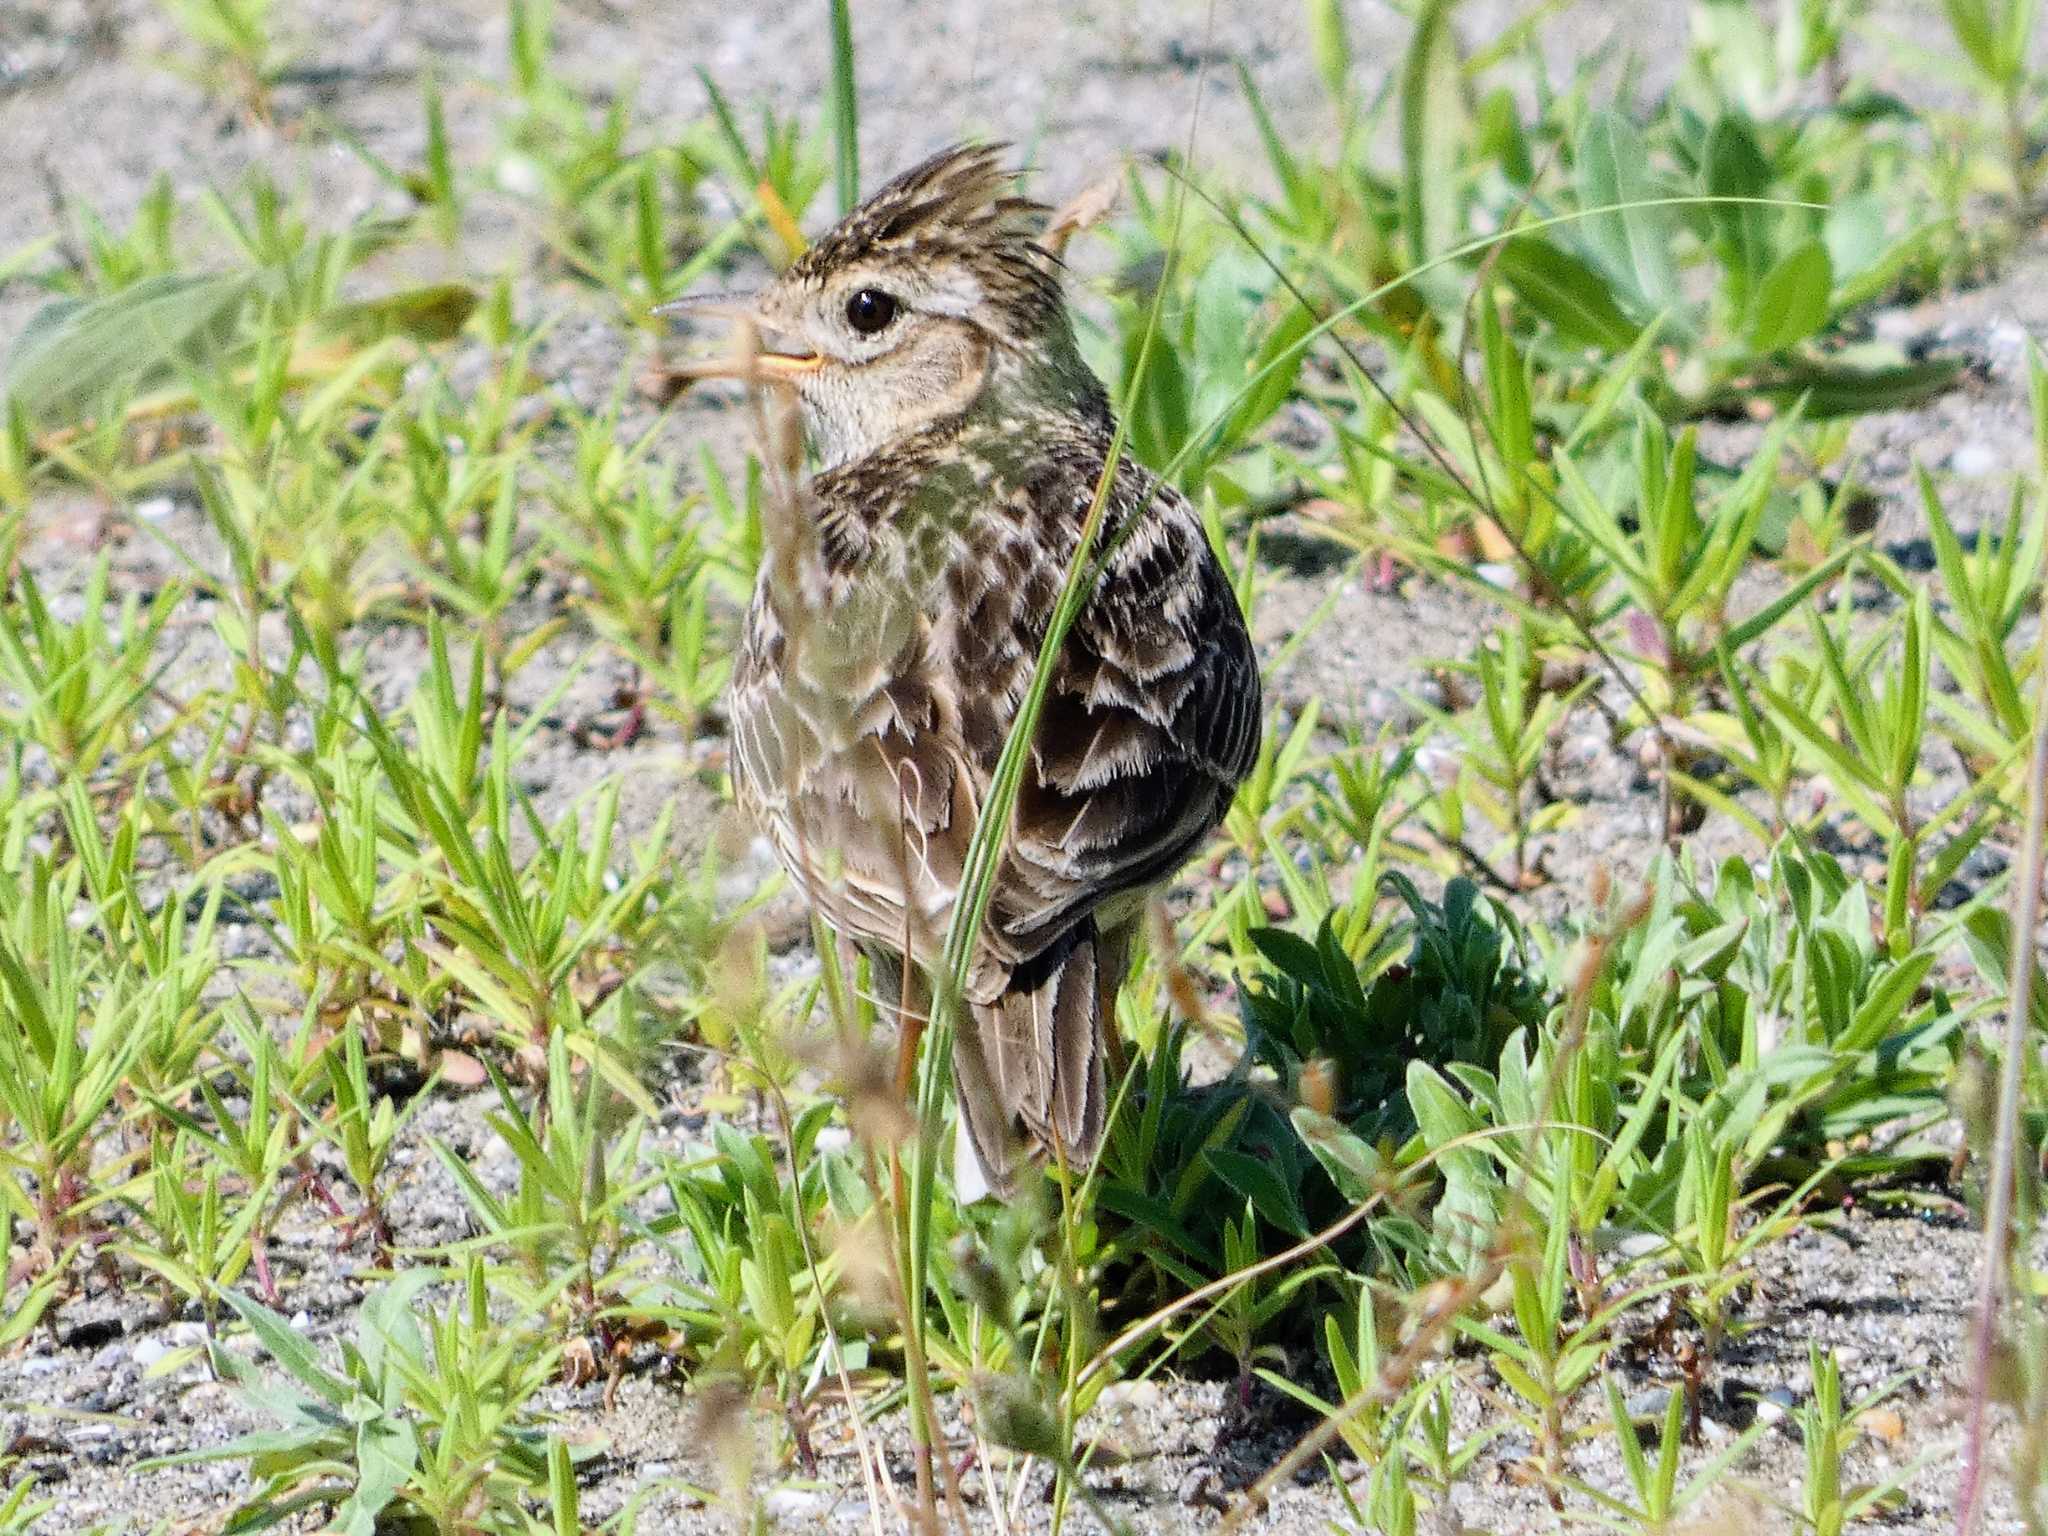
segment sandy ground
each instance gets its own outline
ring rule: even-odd
[[[313,111],[333,117],[395,163],[420,157],[419,73],[431,67],[444,79],[459,163],[488,161],[493,80],[504,76],[505,24],[497,3],[364,0],[281,7],[302,51],[272,129],[253,127],[165,64],[177,34],[144,4],[0,1],[0,255],[50,230],[53,190],[88,199],[118,226],[159,172],[183,187],[226,183],[253,164],[307,189],[337,225],[387,196],[357,161],[299,131]],[[1312,144],[1332,134],[1293,3],[1218,6],[1212,23],[1194,3],[1031,4],[890,0],[859,7],[862,151],[871,179],[944,142],[975,133],[1013,138],[1043,173],[1039,194],[1056,203],[1124,155],[1179,145],[1198,79],[1206,78],[1198,157],[1226,177],[1257,185],[1262,175],[1234,65],[1246,65],[1287,134]],[[1898,1433],[1867,1435],[1852,1453],[1852,1477],[1869,1481],[1925,1457],[1886,1530],[1940,1530],[1958,1453],[1953,1397],[1975,1242],[1956,1209],[1935,1192],[1921,1213],[1858,1208],[1771,1251],[1714,1383],[1697,1462],[1749,1420],[1766,1393],[1803,1391],[1809,1338],[1838,1347],[1854,1394],[1904,1373]],[[141,1458],[220,1442],[247,1425],[222,1388],[186,1372],[148,1373],[187,1331],[117,1290],[84,1298],[0,1367],[0,1431],[61,1502],[43,1528],[211,1528],[244,1477],[237,1465],[140,1474]],[[1859,424],[1860,467],[1880,499],[1880,539],[1905,559],[1926,548],[1911,463],[1940,470],[1966,528],[2003,503],[2006,475],[2031,461],[2023,346],[2048,330],[2048,243],[2035,242],[1992,284],[1872,316],[1879,335],[1965,354],[1973,365],[1961,388],[1929,407]],[[559,30],[564,72],[598,89],[634,88],[640,122],[678,125],[703,108],[700,67],[742,100],[819,101],[827,51],[813,8],[563,0]],[[1334,591],[1333,616],[1268,683],[1285,710],[1320,696],[1330,723],[1370,729],[1424,683],[1428,661],[1465,652],[1494,619],[1478,600],[1423,582],[1379,592],[1341,558],[1314,550],[1265,569],[1257,635],[1269,655]],[[1175,1379],[1122,1395],[1101,1425],[1120,1455],[1095,1481],[1111,1508],[1144,1532],[1212,1525],[1220,1498],[1254,1479],[1306,1426],[1281,1398],[1260,1388],[1242,1408],[1230,1382]],[[592,1389],[559,1389],[552,1403],[574,1427],[602,1432],[611,1449],[590,1468],[585,1511],[600,1517],[652,1486],[640,1529],[685,1532],[733,1527],[669,1480],[712,1484],[686,1385],[647,1363],[606,1410]],[[542,730],[520,778],[550,808],[604,773],[624,773],[629,830],[680,800],[678,856],[691,856],[717,821],[715,747],[660,727],[626,753],[591,754],[562,731]],[[1570,736],[1570,791],[1581,813],[1547,850],[1554,882],[1528,905],[1551,917],[1579,905],[1595,863],[1637,869],[1655,846],[1656,797],[1588,717]],[[509,1170],[472,1097],[434,1103],[400,1151],[401,1242],[430,1245],[464,1232],[460,1201],[422,1138],[438,1134],[502,1178]],[[610,389],[628,344],[582,290],[535,276],[520,283],[522,309],[557,319],[541,366],[580,399],[596,402]],[[365,1259],[308,1218],[283,1233],[275,1262],[291,1306],[316,1340],[347,1333]],[[1549,1528],[1556,1518],[1515,1471],[1529,1445],[1510,1435],[1457,1490],[1431,1529],[1506,1532]],[[1641,89],[1655,89],[1682,6],[1661,1],[1568,10],[1544,45],[1560,63],[1607,39],[1645,47]],[[784,1529],[865,1528],[868,1515],[837,1428],[826,1425],[824,1485],[763,1483],[771,1518]],[[1727,1482],[1728,1531],[1791,1528],[1768,1500],[1797,1484],[1802,1451],[1789,1425],[1775,1426]],[[1363,79],[1374,83],[1396,58],[1406,24],[1385,7],[1360,6],[1352,24]],[[1321,1473],[1284,1491],[1255,1529],[1319,1530],[1338,1508]],[[740,417],[710,402],[676,413],[669,429],[679,450],[706,439],[727,459],[745,448]],[[370,636],[377,685],[396,703],[418,668],[420,636],[398,629]],[[680,1060],[657,1138],[678,1151],[703,1145],[691,1064]],[[483,196],[470,235],[483,246],[530,253],[532,239],[504,207]],[[185,677],[222,664],[198,606],[180,620]],[[135,537],[117,555],[122,581],[144,587],[166,574],[161,545]],[[1575,1450],[1573,1472],[1603,1488],[1620,1476],[1609,1437]],[[52,532],[30,559],[57,587],[76,575],[77,548]],[[1465,37],[1487,37],[1517,7],[1471,3],[1458,13]],[[164,533],[207,558],[190,498],[179,498]],[[562,715],[602,701],[617,680],[599,667],[579,681]],[[0,339],[34,308],[34,294],[0,286]],[[534,664],[537,689],[582,647],[572,637]],[[58,495],[38,515],[54,531],[79,509]],[[229,953],[252,953],[261,935],[247,926],[227,935]],[[1024,1527],[1047,1518],[1035,1491],[1024,1505]],[[1484,1366],[1463,1356],[1452,1365],[1485,1385]]]

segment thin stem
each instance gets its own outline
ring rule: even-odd
[[[2035,962],[2035,934],[2040,919],[2045,823],[2048,819],[2048,708],[2048,663],[2040,667],[2033,746],[2029,767],[2027,816],[2012,903],[2007,1017],[1982,1259],[1970,1342],[1968,1380],[1972,1383],[1956,1529],[1959,1536],[1973,1536],[1981,1519],[1992,1357],[1998,1330],[1998,1312],[2007,1264],[2014,1199],[2023,1061],[2031,1012],[2031,991]],[[2048,583],[2042,593],[2044,617],[2048,617]]]

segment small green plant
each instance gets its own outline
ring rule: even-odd
[[[1654,1463],[1645,1451],[1637,1412],[1630,1407],[1618,1377],[1611,1371],[1602,1377],[1609,1417],[1633,1499],[1573,1481],[1573,1490],[1599,1506],[1598,1522],[1615,1532],[1662,1531],[1708,1495],[1764,1434],[1769,1421],[1760,1419],[1736,1436],[1683,1482],[1679,1482],[1688,1402],[1685,1393],[1667,1390],[1661,1418],[1654,1418],[1657,1445]]]
[[[1922,742],[1927,727],[1933,623],[1928,595],[1923,589],[1912,598],[1895,643],[1890,633],[1859,645],[1845,642],[1847,612],[1832,624],[1817,612],[1809,613],[1809,625],[1828,683],[1826,712],[1809,715],[1796,703],[1759,682],[1754,689],[1785,735],[1796,739],[1809,761],[1882,837],[1889,853],[1883,908],[1885,941],[1896,956],[1913,948],[1922,922],[1951,873],[1988,832],[1998,812],[1986,805],[1984,792],[1998,781],[1980,781],[1976,792],[1958,796],[1929,817],[1918,813],[1911,792],[1922,771]],[[1947,840],[1938,855],[1923,862],[1919,854],[1944,832]]]
[[[1897,1380],[1884,1385],[1852,1404],[1844,1404],[1840,1365],[1833,1351],[1810,1341],[1808,1351],[1811,1392],[1797,1410],[1796,1420],[1805,1451],[1806,1471],[1800,1515],[1817,1536],[1838,1536],[1850,1525],[1898,1503],[1900,1491],[1915,1468],[1910,1467],[1878,1483],[1864,1486],[1845,1485],[1842,1463],[1845,1452],[1860,1433],[1859,1420],[1897,1389]]]
[[[1286,1374],[1262,1369],[1259,1376],[1271,1386],[1325,1417],[1340,1415],[1342,1444],[1373,1474],[1367,1491],[1375,1530],[1415,1529],[1416,1496],[1410,1479],[1441,1491],[1505,1429],[1498,1420],[1453,1445],[1448,1435],[1448,1415],[1440,1411],[1454,1382],[1448,1375],[1415,1381],[1397,1394],[1383,1392],[1390,1351],[1407,1297],[1368,1280],[1359,1282],[1356,1309],[1333,1308],[1324,1315],[1322,1349],[1336,1389],[1336,1401],[1326,1401]]]
[[[214,80],[231,91],[251,117],[267,121],[271,114],[271,94],[289,59],[278,37],[275,0],[166,0],[165,10],[201,51],[203,61],[202,77]]]
[[[271,1217],[269,1186],[242,1200],[238,1179],[209,1157],[206,1142],[181,1129],[171,1136],[160,1138],[150,1151],[151,1180],[137,1191],[138,1227],[114,1249],[163,1281],[171,1298],[197,1300],[210,1320],[216,1316],[220,1299],[239,1282],[257,1257],[262,1239],[259,1227]],[[259,1275],[258,1283],[276,1299],[267,1269]]]
[[[0,676],[17,702],[0,715],[13,737],[35,743],[60,770],[97,774],[110,755],[121,769],[128,754],[144,744],[136,729],[136,705],[155,681],[157,641],[182,596],[175,585],[161,589],[146,608],[132,596],[120,605],[117,618],[109,621],[108,563],[104,556],[94,564],[79,619],[71,624],[53,615],[34,576],[21,570],[0,609]]]
[[[1572,808],[1562,801],[1540,799],[1540,771],[1555,736],[1576,701],[1590,690],[1596,679],[1588,674],[1560,690],[1544,687],[1542,661],[1525,626],[1503,628],[1496,643],[1478,648],[1468,669],[1479,696],[1470,710],[1454,714],[1432,708],[1429,712],[1462,747],[1457,780],[1437,802],[1456,800],[1456,817],[1441,828],[1448,843],[1462,844],[1465,812],[1475,809],[1504,836],[1511,862],[1505,878],[1512,887],[1541,882],[1540,858],[1531,860],[1531,841],[1564,826]]]
[[[1458,1331],[1484,1348],[1489,1366],[1513,1394],[1509,1411],[1534,1441],[1554,1507],[1561,1507],[1567,1438],[1566,1417],[1576,1397],[1600,1369],[1615,1341],[1612,1330],[1616,1317],[1638,1298],[1622,1296],[1589,1313],[1578,1312],[1571,1263],[1572,1233],[1569,1186],[1558,1184],[1550,1212],[1529,1211],[1529,1216],[1543,1221],[1541,1233],[1509,1234],[1511,1247],[1505,1271],[1514,1331],[1467,1314],[1455,1320]]]
[[[537,236],[558,265],[610,295],[623,319],[644,331],[657,328],[649,309],[683,292],[746,234],[746,221],[735,220],[708,236],[697,191],[709,168],[700,147],[709,135],[695,134],[684,142],[634,147],[632,94],[621,90],[599,111],[556,70],[554,0],[510,0],[507,7],[511,72],[494,173],[498,186],[534,209]],[[430,142],[430,197],[445,201],[452,177],[433,173]]]
[[[683,1281],[669,1310],[654,1313],[677,1323],[694,1357],[715,1368],[738,1371],[760,1383],[781,1407],[795,1444],[808,1455],[809,1398],[827,1378],[835,1310],[841,1306],[845,1253],[814,1251],[812,1238],[829,1212],[872,1265],[880,1256],[870,1251],[879,1239],[869,1195],[843,1154],[819,1151],[818,1138],[833,1116],[829,1101],[808,1108],[789,1125],[786,1166],[775,1143],[721,1124],[714,1129],[717,1156],[692,1166],[671,1162],[661,1176],[672,1209],[648,1224],[649,1236],[674,1259]],[[855,1364],[866,1358],[866,1345],[857,1342],[848,1349]]]
[[[346,1027],[324,1052],[327,1084],[332,1107],[321,1128],[339,1151],[346,1172],[362,1204],[356,1223],[369,1230],[377,1254],[388,1257],[392,1241],[387,1209],[380,1192],[380,1182],[402,1133],[415,1115],[428,1104],[437,1080],[430,1077],[401,1110],[392,1098],[378,1093],[371,1080],[361,1030]]]
[[[62,1271],[96,1220],[95,1212],[121,1198],[134,1174],[124,1158],[107,1159],[98,1139],[104,1116],[124,1089],[130,1070],[149,1034],[142,1026],[153,984],[124,968],[104,966],[68,920],[77,883],[58,879],[45,863],[31,871],[30,896],[17,912],[13,933],[0,933],[0,1105],[10,1135],[2,1155],[9,1176],[0,1180],[0,1201],[23,1234],[31,1272]]]
[[[134,1257],[212,1309],[223,1287],[233,1283],[244,1264],[252,1265],[266,1300],[278,1300],[267,1259],[267,1233],[283,1203],[298,1187],[286,1177],[304,1155],[305,1126],[293,1103],[293,1071],[273,1037],[260,1025],[236,1019],[233,1040],[246,1066],[231,1062],[225,1073],[227,1092],[209,1072],[196,1079],[203,1117],[158,1100],[158,1115],[179,1129],[180,1140],[173,1145],[168,1178],[159,1172],[149,1216],[163,1237],[174,1239],[160,1250],[167,1258],[182,1255],[184,1263],[153,1264],[147,1247],[134,1250]],[[224,1179],[238,1190],[242,1210],[224,1231],[219,1194]],[[186,1183],[188,1168],[196,1172],[201,1186],[195,1194]],[[230,1095],[240,1103],[241,1113],[230,1106]]]
[[[567,1031],[558,1030],[549,1038],[545,1095],[531,1112],[523,1110],[502,1072],[489,1068],[501,1108],[487,1122],[506,1142],[519,1166],[519,1183],[508,1199],[494,1195],[466,1160],[437,1140],[429,1144],[456,1182],[486,1240],[518,1261],[518,1270],[497,1276],[532,1312],[543,1312],[551,1300],[563,1310],[559,1325],[564,1337],[598,1336],[600,1356],[608,1356],[612,1340],[603,1324],[613,1309],[623,1310],[636,1283],[638,1236],[629,1214],[636,1198],[659,1182],[659,1175],[640,1166],[639,1144],[643,1120],[610,1089],[592,1064],[574,1070]]]
[[[361,1307],[356,1340],[342,1342],[338,1370],[323,1364],[312,1344],[281,1315],[230,1290],[225,1297],[281,1374],[265,1377],[227,1348],[213,1346],[213,1367],[274,1429],[149,1464],[159,1466],[247,1460],[258,1488],[242,1505],[244,1518],[275,1518],[302,1510],[326,1508],[331,1529],[361,1536],[409,1520],[440,1536],[559,1536],[561,1526],[532,1507],[557,1489],[550,1465],[560,1449],[543,1431],[531,1399],[553,1376],[560,1348],[493,1317],[481,1263],[472,1261],[463,1272],[410,1269],[374,1293]],[[437,1283],[452,1283],[456,1294],[443,1312],[420,1311],[425,1292]]]
[[[412,706],[419,744],[410,751],[373,711],[360,718],[396,804],[420,847],[414,874],[424,889],[421,912],[433,931],[411,936],[408,948],[432,961],[438,976],[433,992],[413,1002],[431,1014],[451,981],[466,991],[509,1049],[542,1058],[556,1025],[568,1023],[582,1051],[621,1093],[646,1099],[616,1041],[587,1028],[585,1012],[619,1007],[602,971],[606,956],[652,928],[673,878],[660,856],[668,833],[666,812],[634,852],[630,878],[612,879],[619,785],[600,786],[590,816],[573,809],[549,827],[511,789],[512,766],[539,719],[512,730],[504,713],[485,710],[483,647],[472,650],[466,685],[459,690],[445,640],[437,623],[430,629],[429,668]],[[534,836],[534,851],[524,866],[514,862],[515,827]],[[401,969],[391,979],[404,986],[409,976]]]
[[[2039,183],[2039,154],[2034,140],[2040,124],[2032,43],[2039,14],[2038,0],[1944,0],[1944,11],[1954,37],[1995,107],[2007,181],[2006,191],[2016,209],[2026,210]]]
[[[707,534],[708,508],[678,501],[673,469],[647,461],[659,429],[651,429],[632,445],[619,443],[617,403],[610,410],[580,421],[575,474],[549,484],[549,498],[556,512],[542,530],[555,559],[572,572],[587,591],[578,606],[597,632],[635,667],[636,679],[622,692],[630,713],[612,739],[622,745],[636,735],[650,705],[672,714],[689,731],[725,685],[730,641],[712,622],[714,588],[721,573]]]

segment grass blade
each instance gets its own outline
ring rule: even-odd
[[[828,98],[833,135],[835,188],[840,216],[850,212],[858,200],[859,179],[857,135],[858,116],[849,0],[833,0],[830,7],[832,55]]]

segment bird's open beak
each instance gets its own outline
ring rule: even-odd
[[[790,380],[818,369],[823,361],[822,355],[811,352],[786,352],[761,346],[761,333],[778,329],[761,314],[751,294],[709,294],[678,299],[655,307],[652,313],[665,316],[684,314],[733,320],[740,344],[725,355],[684,361],[671,367],[671,373],[684,378],[738,378],[753,381]]]

